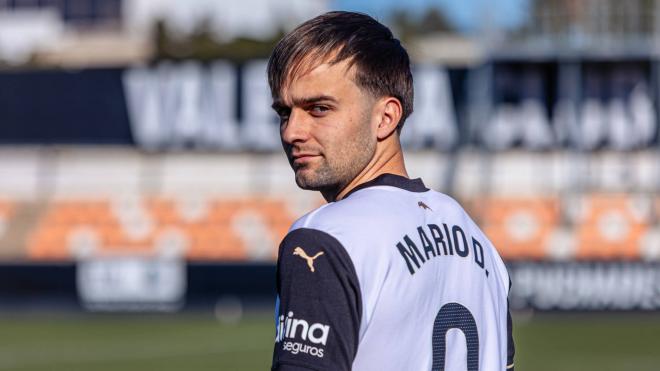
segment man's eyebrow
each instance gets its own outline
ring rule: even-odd
[[[316,96],[301,98],[293,98],[293,106],[307,106],[316,103],[327,101],[335,103],[339,103],[337,99],[331,96],[327,95],[320,95]],[[281,100],[277,99],[272,103],[271,107],[276,110],[280,109],[291,108]]]
[[[315,96],[303,98],[294,98],[293,101],[294,105],[300,106],[304,106],[320,102],[327,101],[333,102],[335,103],[339,102],[334,97],[326,95],[317,95],[319,96]]]
[[[288,108],[282,101],[278,99],[273,102],[271,106],[273,109],[277,111],[286,108]]]

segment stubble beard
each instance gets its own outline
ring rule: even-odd
[[[356,134],[356,140],[352,141],[345,147],[338,150],[333,154],[325,154],[321,157],[321,161],[315,169],[307,169],[301,168],[295,172],[295,176],[296,184],[301,188],[307,190],[319,191],[325,195],[337,195],[354,179],[358,176],[374,157],[376,146],[376,142],[370,140],[368,125],[363,125],[364,131]]]

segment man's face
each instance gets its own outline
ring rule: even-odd
[[[364,169],[374,156],[377,139],[372,121],[373,97],[368,93],[361,90],[353,81],[353,68],[347,70],[348,60],[333,64],[322,64],[301,75],[293,78],[284,85],[280,95],[273,104],[281,119],[281,140],[289,161],[295,173],[296,184],[303,189],[315,190],[334,195],[340,191]]]

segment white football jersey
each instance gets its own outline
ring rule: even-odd
[[[277,278],[276,338],[272,370],[437,371],[492,371],[512,370],[514,352],[507,298],[510,282],[506,268],[494,247],[457,202],[444,194],[427,189],[420,179],[412,180],[389,173],[354,188],[344,199],[324,205],[296,221],[280,245]]]

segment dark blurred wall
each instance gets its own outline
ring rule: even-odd
[[[105,144],[132,144],[133,142],[121,79],[122,69],[92,69],[76,71],[25,71],[0,73],[0,143],[21,143],[55,144],[72,143]]]

